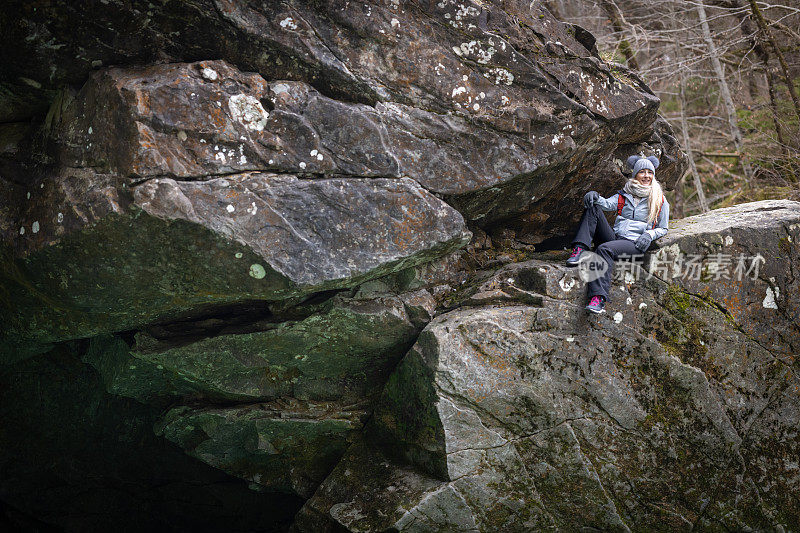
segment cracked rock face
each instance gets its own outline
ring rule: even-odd
[[[561,215],[580,216],[574,205],[586,190],[613,187],[623,178],[614,162],[642,150],[662,157],[660,178],[669,188],[683,171],[683,158],[667,124],[657,120],[658,99],[634,73],[602,62],[589,32],[557,21],[541,4],[509,0],[498,2],[337,1],[318,3],[296,0],[256,4],[215,0],[142,6],[113,0],[88,7],[10,5],[5,18],[18,14],[0,42],[9,53],[3,62],[10,75],[3,83],[0,117],[17,121],[44,109],[55,98],[68,121],[65,134],[67,161],[115,165],[142,177],[165,172],[181,177],[255,169],[411,177],[430,190],[448,196],[466,218],[487,224],[524,215],[539,222],[533,233],[540,239],[558,233]],[[65,84],[80,92],[74,106],[57,92]],[[109,42],[96,32],[99,26],[127,37]],[[105,65],[152,64],[138,69],[104,69]],[[181,65],[200,57],[225,59]],[[80,99],[104,104],[97,110]],[[558,206],[549,197],[569,200]],[[231,66],[255,74],[234,73]]]
[[[589,527],[610,530],[688,529],[692,526],[713,529],[773,528],[796,523],[800,512],[792,495],[800,488],[800,478],[791,460],[800,450],[797,430],[800,396],[796,357],[800,331],[797,321],[780,310],[795,297],[784,296],[777,308],[760,308],[733,315],[720,305],[713,290],[695,294],[676,281],[669,283],[636,268],[642,279],[616,283],[606,315],[587,317],[583,309],[585,289],[576,271],[536,260],[503,268],[464,299],[464,306],[434,318],[387,383],[365,441],[354,446],[299,514],[294,528],[313,532],[315,523],[327,523],[329,530],[370,531],[394,528],[401,531],[431,530],[444,523],[459,531],[533,530]],[[767,250],[784,236],[759,227],[796,225],[800,217],[800,203],[784,201],[739,205],[734,218],[725,210],[686,219],[670,240],[684,250],[695,248],[712,228],[723,235],[749,223],[748,236]],[[798,267],[795,255],[773,257],[774,269],[789,273]],[[766,343],[750,332],[771,329],[779,334]],[[766,282],[747,279],[743,296]],[[797,281],[791,277],[785,290],[797,293]],[[355,464],[373,464],[370,472],[358,471]],[[769,221],[753,226],[755,217],[770,216]],[[491,301],[475,300],[480,294],[491,294]]]
[[[39,231],[32,235],[17,235],[13,244],[20,254],[8,264],[16,306],[6,323],[8,338],[43,343],[107,332],[124,330],[204,305],[229,303],[252,298],[274,301],[346,287],[431,260],[465,244],[470,236],[459,213],[408,179],[340,179],[304,180],[290,175],[244,174],[195,182],[155,178],[131,189],[114,176],[68,172],[48,181],[40,203],[25,206],[24,221],[37,223]]]
[[[616,190],[624,180],[621,163],[633,152],[660,156],[659,178],[669,188],[683,171],[683,159],[668,124],[657,115],[659,101],[634,73],[600,60],[591,34],[555,20],[537,1],[241,1],[32,3],[13,0],[0,14],[3,78],[0,82],[0,411],[0,495],[4,514],[33,530],[51,524],[69,531],[127,529],[132,522],[159,531],[337,531],[740,530],[790,530],[799,522],[798,435],[798,255],[800,210],[794,202],[757,202],[676,223],[651,260],[698,255],[699,278],[674,277],[651,261],[648,279],[617,281],[605,315],[586,317],[584,281],[556,253],[475,272],[463,248],[475,232],[508,226],[533,243],[572,232],[585,190]],[[753,279],[728,280],[709,264],[741,253],[766,259]]]

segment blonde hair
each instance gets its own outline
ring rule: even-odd
[[[654,225],[664,201],[664,194],[661,186],[654,176],[651,183],[651,190],[648,199],[648,209],[649,211],[647,223],[648,226]]]

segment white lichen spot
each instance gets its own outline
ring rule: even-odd
[[[301,169],[305,169],[307,165],[305,162],[301,162],[300,161],[299,166]]]
[[[488,73],[484,74],[488,79],[493,75],[495,79],[494,83],[497,85],[503,84],[510,85],[513,83],[514,78],[513,74],[509,71],[503,68],[495,68],[489,70]]]
[[[269,115],[258,99],[250,95],[242,94],[238,94],[230,97],[228,105],[232,117],[244,125],[246,129],[258,131],[262,131],[266,125]]]
[[[323,154],[319,153],[316,155],[316,159],[319,161],[322,161],[324,158]]]
[[[38,233],[39,229],[39,223],[38,221],[34,221],[32,224],[32,233]]]
[[[766,294],[764,299],[761,305],[765,308],[777,309],[778,307],[776,301],[779,295],[779,290],[776,286],[774,293],[772,287],[768,287],[766,290]]]
[[[218,79],[218,74],[214,69],[207,67],[202,69],[201,74],[203,78],[210,81],[214,81]]]
[[[564,292],[569,292],[575,285],[577,281],[573,278],[568,278],[565,276],[559,280],[559,285]]]
[[[20,227],[19,234],[22,235],[25,233],[25,229],[24,226],[22,227]]]
[[[274,164],[274,160],[270,159],[268,162],[269,165],[273,165]]]
[[[640,310],[646,308],[647,306],[648,305],[644,302],[641,302],[638,307]]]
[[[437,76],[441,75],[444,70],[446,70],[446,68],[442,63],[438,63],[434,69]]]
[[[616,323],[620,323],[623,319],[623,314],[620,312],[616,312],[613,317],[614,322]]]
[[[297,29],[297,25],[293,18],[291,17],[287,17],[280,22],[280,26],[285,29],[287,28],[291,30],[293,30]]]
[[[235,209],[233,205],[229,204],[228,204],[226,208],[226,210],[230,213],[234,212]]]
[[[466,93],[466,88],[462,86],[459,87],[455,88],[454,88],[452,92],[452,97],[455,97],[460,94]]]
[[[575,340],[573,336],[567,336],[566,339],[567,342],[574,342],[574,340]]]
[[[480,98],[483,99],[487,96],[485,94],[484,92],[480,92],[479,95]]]
[[[244,165],[247,164],[247,160],[246,156],[242,155],[240,155],[239,159],[239,163],[240,165]]]
[[[501,105],[508,105],[510,101],[508,97],[504,95],[502,95],[501,98]]]
[[[224,152],[220,151],[215,154],[215,160],[219,160],[222,164],[226,164],[227,163],[227,159]]]
[[[27,192],[26,198],[29,199],[30,199],[30,192]]]
[[[487,64],[491,59],[495,53],[495,49],[493,46],[483,47],[481,42],[473,40],[459,45],[461,52],[459,55],[466,55],[475,56],[478,63],[483,64]]]
[[[64,217],[63,214],[64,213],[59,212],[57,215],[57,222],[60,223],[62,222]]]
[[[473,106],[473,110],[476,111],[478,111],[480,109],[480,105],[477,103],[476,102]]]
[[[398,19],[396,18],[392,18],[391,21],[391,25],[394,29],[394,27],[399,27],[400,23]]]
[[[260,279],[265,278],[266,272],[263,266],[259,264],[250,264],[249,275],[256,279]]]
[[[257,212],[257,207],[255,202],[251,202],[251,207],[247,209],[247,212],[252,215],[255,215]]]
[[[310,154],[312,157],[316,157],[317,153],[318,155],[318,150],[315,149],[311,151]]]
[[[90,126],[88,129],[88,134],[90,134],[90,136],[93,132],[93,128]]]
[[[729,235],[725,237],[725,245],[728,246],[732,245],[734,242],[733,237]]]
[[[629,296],[626,300],[626,304],[629,305],[633,304],[632,303],[632,298],[630,297]]]
[[[237,252],[236,254],[235,252],[235,257],[238,259],[242,258],[243,256],[242,252]]]

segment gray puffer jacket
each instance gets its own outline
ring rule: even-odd
[[[646,224],[649,214],[648,202],[644,199],[634,206],[634,199],[632,195],[620,191],[609,198],[598,197],[594,202],[605,211],[617,211],[619,195],[623,194],[626,200],[620,215],[616,217],[613,228],[617,237],[636,241],[646,230],[654,241],[668,233],[669,211],[669,204],[665,198],[654,228]]]

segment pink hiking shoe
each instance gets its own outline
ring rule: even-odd
[[[604,312],[604,307],[605,301],[603,297],[599,295],[594,295],[590,300],[589,304],[584,308],[593,313],[599,314]]]
[[[585,249],[579,245],[575,245],[570,256],[569,257],[566,262],[566,266],[573,267],[578,265],[580,257],[582,253]]]

